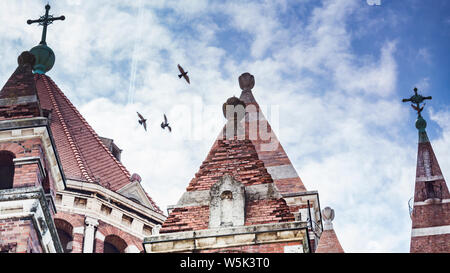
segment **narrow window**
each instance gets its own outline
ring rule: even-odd
[[[14,154],[8,151],[0,151],[0,190],[5,189],[9,189],[13,187],[14,169],[14,165],[13,160],[16,156]]]

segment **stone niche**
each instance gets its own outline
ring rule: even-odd
[[[225,175],[216,183],[210,188],[210,213],[209,228],[227,227],[234,226],[243,226],[245,221],[245,189],[244,185],[229,175]]]

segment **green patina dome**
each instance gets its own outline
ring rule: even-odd
[[[35,57],[36,61],[34,66],[33,69],[34,73],[40,74],[44,74],[50,70],[53,66],[55,62],[55,55],[52,49],[46,45],[44,44],[40,44],[37,46],[33,47],[30,51]]]
[[[417,129],[421,132],[425,131],[425,129],[427,125],[426,120],[425,122],[425,118],[424,120],[422,116],[421,116],[420,115],[416,121],[415,125]]]

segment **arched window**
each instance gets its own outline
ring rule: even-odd
[[[54,221],[60,241],[64,251],[64,253],[68,253],[72,252],[73,246],[73,229],[72,225],[68,222],[64,220],[60,219],[55,219]]]
[[[14,154],[8,151],[0,151],[0,190],[5,189],[9,189],[13,187],[14,171],[14,165],[13,160],[16,156]]]
[[[121,238],[115,235],[109,235],[105,237],[104,243],[104,247],[103,252],[106,253],[125,253],[125,249],[127,248],[127,245],[125,241]]]

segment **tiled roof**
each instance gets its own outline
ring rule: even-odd
[[[42,116],[42,111],[50,111],[50,128],[62,166],[66,178],[81,181],[98,184],[113,191],[118,190],[130,183],[130,173],[114,156],[104,144],[99,137],[75,107],[58,87],[51,78],[45,75],[33,74],[30,65],[22,62],[7,82],[0,92],[0,120],[24,118]],[[149,200],[157,212],[162,213],[160,209],[146,193]]]

